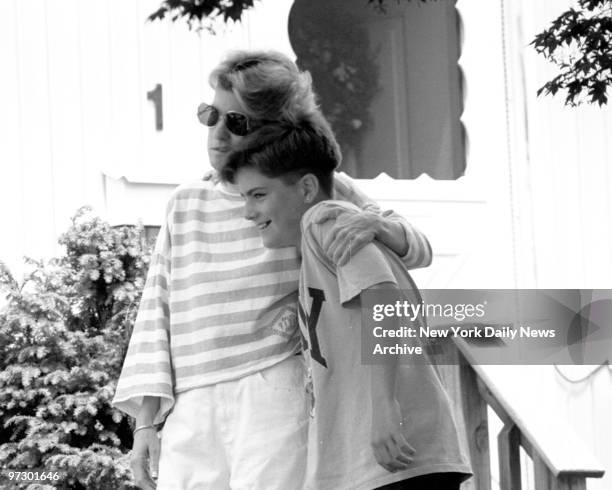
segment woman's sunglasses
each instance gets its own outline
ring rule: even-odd
[[[228,111],[223,116],[225,126],[231,133],[237,136],[245,136],[254,128],[251,120],[247,115],[234,111]],[[218,122],[221,116],[219,110],[215,107],[202,102],[198,108],[197,112],[199,121],[206,126],[211,127],[215,126]]]

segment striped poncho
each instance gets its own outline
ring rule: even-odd
[[[201,181],[191,185],[180,186],[173,194],[168,204],[166,218],[160,230],[134,328],[113,402],[116,407],[132,416],[136,416],[144,396],[161,397],[160,409],[154,423],[161,423],[173,405],[175,394],[191,389],[239,378],[271,366],[300,350],[298,325],[296,317],[299,262],[294,248],[264,249],[257,228],[244,218],[243,200],[239,195],[228,192],[220,183]],[[402,222],[410,247],[403,260],[408,268],[427,266],[431,261],[431,250],[425,237],[398,216],[388,212],[384,215]],[[349,200],[363,209],[379,212],[377,206],[356,190],[348,177],[338,173],[335,180],[335,198]]]

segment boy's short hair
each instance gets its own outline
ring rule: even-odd
[[[322,116],[316,115],[302,119],[294,124],[283,122],[265,125],[249,135],[236,151],[232,153],[221,173],[222,179],[234,183],[236,172],[242,168],[253,168],[270,178],[281,178],[290,183],[294,183],[305,174],[312,173],[318,178],[321,188],[327,196],[332,196],[333,180],[333,172],[339,165],[341,156],[339,147],[327,122]]]

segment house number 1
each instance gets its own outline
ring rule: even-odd
[[[155,126],[157,131],[163,131],[163,123],[162,100],[162,84],[156,84],[155,88],[147,93],[147,99],[153,102],[155,109]]]

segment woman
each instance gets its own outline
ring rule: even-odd
[[[211,179],[179,187],[171,197],[155,249],[130,344],[114,400],[115,406],[136,418],[131,466],[138,486],[146,489],[155,488],[154,478],[159,457],[159,488],[301,488],[303,478],[308,420],[300,348],[296,313],[299,264],[293,247],[274,250],[264,249],[256,225],[243,219],[243,201],[234,186]],[[216,93],[210,105],[202,104],[197,111],[201,122],[209,127],[208,152],[212,168],[220,172],[234,148],[254,129],[269,122],[294,121],[306,115],[320,116],[308,73],[300,72],[294,63],[281,53],[240,51],[232,54],[211,73],[210,82]],[[431,260],[431,251],[426,238],[394,213],[379,213],[377,206],[355,190],[349,178],[337,174],[334,185],[335,198],[350,200],[365,211],[339,221],[326,248],[340,263],[370,240],[378,239],[401,256],[407,267],[427,266]],[[156,426],[165,421],[160,450]]]

